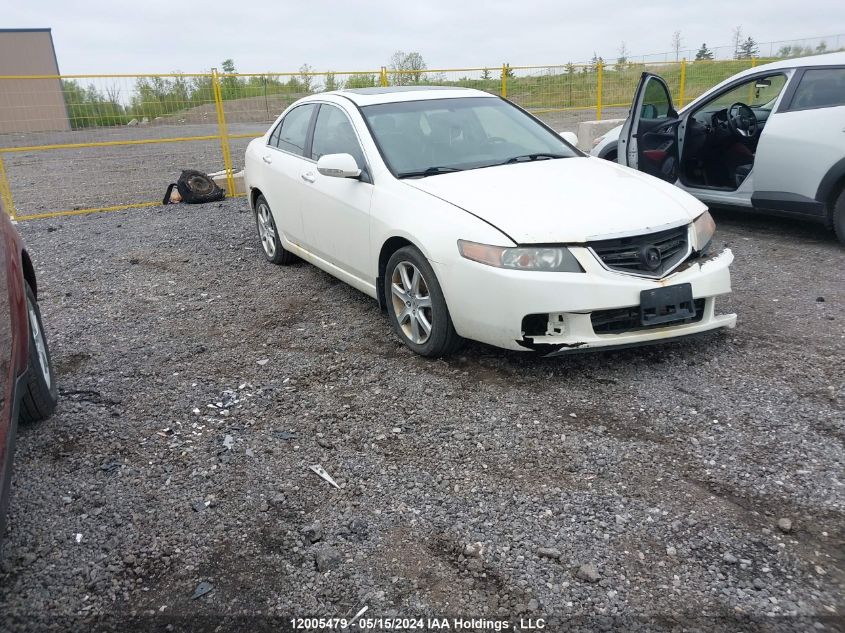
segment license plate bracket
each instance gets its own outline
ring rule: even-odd
[[[642,326],[650,326],[690,319],[696,317],[696,312],[692,292],[692,287],[690,283],[681,284],[640,291],[640,321]]]

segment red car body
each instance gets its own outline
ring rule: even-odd
[[[5,515],[8,507],[15,440],[21,396],[30,370],[29,340],[30,336],[25,286],[26,281],[35,294],[37,290],[34,268],[20,236],[0,202],[0,302],[0,392],[2,399],[0,403],[0,539],[5,532]]]

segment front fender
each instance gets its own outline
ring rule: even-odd
[[[395,187],[377,188],[373,197],[371,209],[371,241],[376,260],[372,272],[377,274],[377,259],[383,245],[390,237],[401,237],[416,245],[428,260],[440,264],[445,264],[458,255],[457,240],[462,239],[500,246],[516,246],[505,234],[491,225],[458,207],[427,193],[397,182]]]
[[[379,262],[382,249],[391,238],[400,238],[417,247],[438,272],[438,277],[448,305],[450,298],[450,284],[443,278],[456,260],[461,259],[456,242],[460,239],[501,246],[516,246],[513,242],[498,229],[458,207],[429,194],[397,181],[391,186],[376,188],[371,205],[370,238],[372,251],[370,277],[375,280],[378,288],[380,280]]]

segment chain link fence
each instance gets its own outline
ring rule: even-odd
[[[330,90],[395,85],[430,85],[467,87],[506,97],[559,130],[573,130],[581,121],[625,117],[642,71],[656,72],[666,79],[679,107],[733,74],[770,60],[753,58],[732,60],[604,62],[542,66],[499,66],[395,72],[386,68],[362,71],[231,74],[217,73],[124,75],[0,76],[0,197],[9,213],[18,220],[90,213],[158,205],[167,184],[176,180],[183,169],[197,169],[207,173],[225,171],[227,192],[235,191],[233,174],[241,169],[247,143],[265,132],[269,124],[290,104],[304,96]]]

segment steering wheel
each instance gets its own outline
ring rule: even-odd
[[[742,138],[749,138],[755,136],[758,130],[758,122],[752,109],[748,106],[740,102],[736,102],[729,107],[727,111],[727,120],[729,128],[733,134]]]

